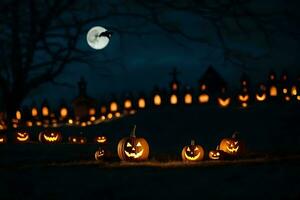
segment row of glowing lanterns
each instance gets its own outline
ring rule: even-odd
[[[120,138],[122,139],[118,142],[117,151],[118,157],[123,161],[144,161],[148,160],[150,152],[150,148],[148,143],[146,139],[142,137],[137,137],[135,133],[136,127],[135,125],[134,128],[129,137]],[[232,137],[222,139],[218,146],[215,150],[210,150],[207,155],[208,155],[209,159],[216,160],[228,159],[237,158],[241,156],[245,151],[245,147],[244,142],[237,138],[237,133],[233,133]],[[205,159],[206,154],[204,148],[200,144],[196,144],[192,139],[191,144],[184,146],[181,152],[182,161],[197,162]],[[62,135],[59,131],[54,131],[46,130],[39,133],[39,140],[41,143],[54,144],[60,143],[62,140]],[[95,153],[95,160],[102,160],[107,157],[107,153],[103,145],[107,143],[107,137],[99,135],[95,137],[94,141],[100,145],[99,149]],[[15,141],[18,143],[26,143],[30,142],[30,136],[28,132],[24,131],[18,131],[15,135]],[[87,140],[85,136],[70,136],[68,140],[70,144],[86,144]],[[7,139],[5,135],[0,135],[0,144],[3,144],[7,142]]]
[[[100,111],[101,115],[99,119],[96,118],[96,108],[89,108],[89,120],[81,122],[68,117],[69,110],[65,107],[60,108],[59,114],[59,118],[58,120],[52,112],[50,115],[50,109],[46,106],[42,107],[41,112],[43,117],[48,119],[43,120],[43,122],[40,120],[36,120],[35,125],[47,127],[51,125],[54,127],[58,126],[59,122],[65,122],[69,125],[79,125],[83,127],[94,123],[112,119],[114,118],[118,118],[125,114],[135,114],[136,111],[133,107],[133,103],[131,99],[126,99],[123,104],[124,110],[123,114],[118,107],[118,103],[114,101],[110,103],[109,108],[110,112],[106,114],[107,110],[106,106],[101,106]],[[276,97],[279,95],[278,88],[274,85],[269,87],[269,92],[268,94],[265,85],[260,86],[261,91],[255,94],[255,100],[258,102],[263,102],[270,98]],[[300,95],[297,95],[297,86],[292,86],[290,89],[290,95],[288,92],[288,88],[282,88],[282,94],[286,102],[290,101],[294,96],[296,100],[300,101]],[[240,102],[242,107],[247,107],[250,99],[250,95],[247,92],[246,86],[238,96],[238,102]],[[198,97],[198,102],[201,104],[205,104],[209,103],[210,99],[209,94],[205,92],[207,87],[203,84],[201,88],[202,93]],[[217,102],[219,106],[224,108],[229,106],[232,101],[232,97],[221,95],[217,98]],[[153,94],[153,106],[160,106],[163,104],[162,95],[160,94]],[[18,128],[18,124],[22,119],[22,114],[19,109],[16,113],[15,119],[13,119],[13,124],[14,128]],[[169,96],[169,103],[172,105],[177,105],[179,102],[179,95],[174,93]],[[189,105],[193,103],[193,97],[192,93],[186,93],[184,96],[184,104]],[[146,98],[142,97],[138,99],[137,104],[138,109],[146,109]],[[38,109],[35,107],[31,109],[31,114],[33,118],[38,119]],[[34,125],[34,121],[29,120],[26,122],[26,126],[30,127]]]
[[[231,105],[233,101],[237,100],[238,105],[243,108],[248,107],[250,101],[263,102],[274,99],[279,98],[286,102],[289,102],[293,100],[300,102],[300,98],[299,89],[296,85],[286,84],[287,80],[287,75],[283,75],[282,78],[283,86],[279,86],[275,79],[275,74],[270,74],[268,86],[260,83],[253,98],[249,91],[249,82],[243,79],[241,82],[241,89],[238,93],[235,100],[228,93],[225,87],[222,88],[217,97],[211,96],[208,91],[208,86],[205,84],[201,84],[199,88],[200,93],[195,97],[189,89],[181,96],[179,93],[179,84],[175,79],[171,84],[171,93],[166,97],[158,90],[154,92],[149,102],[145,96],[140,96],[136,101],[131,98],[126,98],[121,104],[117,101],[111,101],[108,106],[103,104],[100,108],[100,112],[96,118],[97,108],[91,107],[87,112],[87,118],[83,120],[78,116],[72,117],[70,110],[65,106],[60,107],[58,115],[52,112],[47,105],[43,105],[41,109],[41,118],[37,107],[33,107],[31,110],[31,119],[24,119],[21,110],[17,110],[15,116],[12,120],[14,129],[23,125],[30,127],[34,126],[55,127],[63,125],[75,125],[83,127],[107,121],[130,114],[135,114],[137,110],[142,110],[147,108],[145,107],[159,107],[166,104],[175,105],[183,103],[184,105],[199,104],[204,105],[214,101],[220,108],[225,108]],[[0,129],[5,129],[5,123],[1,120]]]

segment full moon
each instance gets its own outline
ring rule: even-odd
[[[107,31],[106,29],[100,26],[95,26],[88,31],[87,36],[87,42],[91,48],[98,50],[105,48],[108,44],[109,42],[109,38],[104,36],[100,36],[100,34]]]

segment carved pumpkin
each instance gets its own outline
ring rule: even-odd
[[[220,150],[221,150],[228,154],[232,156],[238,156],[242,154],[244,150],[244,143],[241,141],[237,139],[237,132],[235,132],[232,136],[231,138],[225,138],[221,140],[220,145]]]
[[[98,143],[103,144],[107,142],[107,137],[105,136],[96,136],[95,141]]]
[[[131,137],[126,137],[122,139],[119,141],[117,150],[119,158],[123,161],[144,161],[148,159],[149,153],[149,147],[148,143],[145,139],[140,137],[136,137],[135,133],[136,127],[135,125],[134,128],[130,136]]]
[[[182,150],[181,154],[183,162],[184,161],[190,161],[195,162],[203,160],[204,156],[204,150],[202,146],[198,145],[196,145],[194,140],[192,140],[190,145],[185,146]]]
[[[213,150],[209,151],[209,158],[213,160],[220,160],[224,159],[224,152],[218,148],[220,147],[218,145],[216,149],[217,150]]]
[[[7,142],[7,138],[6,135],[0,135],[0,144],[5,144]]]
[[[68,141],[69,139],[69,143],[74,144],[84,144],[88,141],[87,140],[84,136],[69,136]]]
[[[240,94],[238,97],[239,101],[243,102],[247,102],[249,99],[249,95],[247,94]]]
[[[218,103],[220,107],[228,107],[231,101],[231,98],[230,97],[224,98],[219,97],[218,99]]]
[[[94,156],[96,161],[97,160],[102,160],[104,158],[105,154],[104,148],[103,150],[100,146],[99,149],[95,152]]]
[[[20,143],[24,143],[29,142],[30,138],[29,133],[25,131],[17,131],[15,135],[16,139],[16,142]]]
[[[260,102],[264,101],[265,99],[266,101],[266,94],[264,93],[262,94],[256,94],[256,100]]]
[[[266,100],[267,96],[266,91],[267,89],[265,85],[263,84],[259,84],[257,91],[255,95],[255,99],[259,102],[262,102]]]
[[[61,133],[57,131],[46,130],[41,132],[40,131],[39,137],[39,141],[43,143],[56,143],[61,142],[62,138],[62,137]]]

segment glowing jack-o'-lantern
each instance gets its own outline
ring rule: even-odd
[[[220,150],[221,150],[228,154],[232,156],[237,156],[241,155],[244,151],[244,143],[241,141],[237,139],[237,132],[235,132],[232,136],[231,138],[225,138],[221,140],[220,145]]]
[[[255,98],[258,102],[262,102],[266,100],[267,96],[266,91],[266,86],[264,84],[260,84],[258,88],[257,92],[255,96]]]
[[[104,158],[105,154],[105,150],[100,147],[99,148],[95,153],[94,156],[96,161],[97,160],[102,160]]]
[[[245,102],[249,100],[249,95],[245,94],[240,94],[238,97],[238,98],[241,102]]]
[[[103,144],[107,142],[107,137],[105,136],[96,136],[95,141],[98,143]]]
[[[69,136],[69,138],[68,139],[70,144],[84,144],[88,141],[87,140],[84,136]]]
[[[257,101],[261,102],[265,100],[266,100],[266,94],[256,94],[256,96],[255,96]]]
[[[224,152],[218,148],[220,147],[218,145],[216,149],[217,150],[213,150],[209,151],[209,158],[213,160],[222,160],[224,157]]]
[[[56,131],[44,130],[46,131],[40,132],[39,137],[39,141],[43,143],[57,143],[61,141],[62,139],[62,134],[60,132]]]
[[[200,145],[196,145],[194,140],[192,140],[190,145],[185,146],[182,150],[181,154],[183,162],[184,161],[190,161],[194,162],[203,160],[204,156],[204,150],[202,146]]]
[[[30,138],[29,133],[24,131],[17,131],[15,136],[16,138],[16,142],[23,143],[29,142]]]
[[[130,136],[131,137],[126,137],[122,139],[119,141],[117,150],[119,158],[123,161],[144,161],[148,159],[149,153],[149,147],[148,143],[145,139],[140,137],[136,137],[135,133],[136,127],[135,125],[134,128]]]
[[[0,135],[0,144],[5,144],[7,142],[7,138],[6,135]]]
[[[225,107],[229,106],[230,102],[231,102],[231,98],[230,97],[224,98],[219,97],[218,99],[218,103],[220,107]]]

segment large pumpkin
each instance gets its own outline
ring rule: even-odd
[[[29,142],[30,138],[29,133],[25,131],[17,131],[15,136],[16,140],[16,142],[20,143],[24,143]]]
[[[181,156],[182,154],[182,160],[185,161],[193,161],[191,162],[199,161],[203,160],[204,156],[204,150],[202,146],[200,145],[196,145],[194,140],[192,140],[190,145],[185,146],[182,150]]]
[[[57,131],[46,130],[41,132],[40,131],[39,137],[39,141],[43,143],[56,143],[61,142],[62,138],[62,137],[61,133]]]
[[[119,141],[117,150],[119,158],[123,161],[144,161],[148,159],[149,153],[149,147],[148,143],[144,138],[140,137],[136,137],[135,133],[136,127],[135,125],[134,128],[130,136],[131,137],[126,137],[122,139]]]
[[[239,156],[243,153],[245,148],[244,147],[244,142],[243,142],[237,138],[237,132],[235,132],[232,136],[231,138],[225,138],[221,140],[220,145],[220,149],[229,155],[234,156]]]

